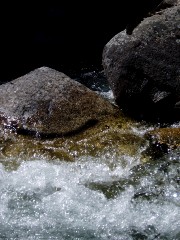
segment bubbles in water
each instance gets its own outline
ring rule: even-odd
[[[43,161],[24,162],[16,171],[9,172],[4,170],[1,164],[0,173],[0,189],[1,193],[0,202],[0,239],[113,239],[178,239],[180,232],[180,226],[179,183],[176,182],[178,165],[168,164],[168,177],[160,168],[161,164],[152,164],[140,166],[123,168],[120,166],[112,169],[100,159],[89,159],[80,159],[75,163],[62,162],[57,164],[53,164]]]

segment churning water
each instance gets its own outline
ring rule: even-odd
[[[108,155],[96,158],[86,156],[76,159],[76,162],[55,161],[51,162],[42,159],[22,162],[16,170],[8,170],[0,163],[0,239],[15,240],[24,240],[53,239],[64,240],[68,239],[77,240],[137,240],[144,239],[180,240],[180,152],[177,150],[170,153],[158,160],[147,163],[141,164],[138,156],[133,157],[126,155],[120,156],[125,164],[121,167],[120,159],[116,159],[112,151]]]
[[[4,169],[2,165],[0,167],[0,239],[88,239],[108,239],[117,240],[144,239],[180,239],[180,211],[179,166],[179,162],[180,158],[178,152],[168,156],[162,161],[152,164],[139,165],[132,167],[130,162],[134,163],[133,159],[128,159],[129,165],[124,168],[120,166],[113,167],[99,159],[85,157],[74,163],[61,162],[57,163],[50,163],[46,161],[34,161],[22,163],[17,170],[9,172]]]

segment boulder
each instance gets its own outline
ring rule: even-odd
[[[127,18],[126,33],[130,35],[131,35],[133,31],[144,18],[154,14],[156,12],[162,9],[176,4],[177,0],[139,0],[137,1],[130,1],[129,4],[129,11],[130,13],[128,17]]]
[[[96,93],[83,85],[73,80],[63,73],[47,67],[41,67],[29,73],[10,82],[0,86],[0,122],[5,128],[9,128],[21,133],[30,133],[43,136],[50,135],[54,136],[70,134],[81,130],[98,121],[104,117],[115,113],[116,111],[114,106]]]
[[[180,120],[180,110],[179,106],[180,96],[180,15],[180,7],[179,2],[174,6],[161,11],[152,16],[145,19],[136,27],[131,35],[126,34],[125,30],[116,35],[105,45],[102,56],[102,63],[106,77],[114,94],[115,100],[121,109],[127,114],[139,120],[158,121],[175,121]]]

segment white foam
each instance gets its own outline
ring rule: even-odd
[[[133,196],[137,190],[132,184],[127,185],[124,191],[120,191],[115,198],[106,198],[102,191],[88,187],[90,183],[107,183],[115,181],[122,178],[128,178],[130,171],[129,166],[125,169],[119,166],[116,168],[112,169],[106,164],[101,162],[101,159],[89,159],[85,161],[80,160],[75,163],[69,163],[63,162],[56,164],[52,164],[45,161],[34,161],[22,163],[16,171],[8,172],[0,165],[0,239],[87,239],[124,239],[137,239],[132,236],[137,231],[152,237],[156,235],[163,236],[169,236],[169,239],[177,239],[176,237],[180,232],[180,207],[178,203],[179,197],[177,190],[170,185],[166,185],[165,194],[165,198],[158,197],[150,201],[144,200],[134,200]],[[142,177],[140,186],[138,188],[150,186],[154,184],[153,176]]]

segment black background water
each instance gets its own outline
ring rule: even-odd
[[[147,12],[151,4],[161,0],[130,0],[128,1],[95,2],[89,1],[84,1],[80,2],[76,1],[14,1],[6,1],[1,3],[0,24],[1,33],[0,42],[0,55],[1,63],[0,82],[6,82],[22,75],[38,67],[47,66],[54,68],[71,76],[75,73],[81,72],[84,68],[89,70],[97,68],[102,69],[101,63],[103,47],[113,36],[125,28],[128,23],[133,23],[137,17],[141,17],[142,12]]]

